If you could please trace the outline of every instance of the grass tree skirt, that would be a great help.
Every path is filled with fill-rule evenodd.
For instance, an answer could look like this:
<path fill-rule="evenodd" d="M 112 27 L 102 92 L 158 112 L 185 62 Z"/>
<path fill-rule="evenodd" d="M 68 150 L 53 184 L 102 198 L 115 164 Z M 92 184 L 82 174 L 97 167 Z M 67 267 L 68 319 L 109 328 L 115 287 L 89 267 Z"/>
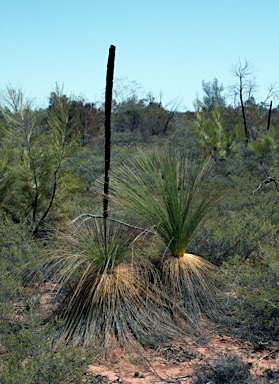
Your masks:
<path fill-rule="evenodd" d="M 60 314 L 65 320 L 65 326 L 62 334 L 66 339 L 85 345 L 95 340 L 103 347 L 109 346 L 111 340 L 116 341 L 124 346 L 133 345 L 136 341 L 143 346 L 155 348 L 162 343 L 180 335 L 185 331 L 176 322 L 170 309 L 166 304 L 157 288 L 146 279 L 147 265 L 123 264 L 117 266 L 111 273 L 101 274 L 93 269 L 88 271 L 82 282 L 77 285 L 74 293 L 65 301 L 60 309 Z"/>
<path fill-rule="evenodd" d="M 173 299 L 173 304 L 184 308 L 191 319 L 196 319 L 202 316 L 212 319 L 216 318 L 219 313 L 216 297 L 218 290 L 216 287 L 214 276 L 217 268 L 212 264 L 203 258 L 189 253 L 184 253 L 183 257 L 178 257 L 170 256 L 163 261 L 161 265 L 161 272 L 163 285 L 164 285 L 168 295 Z"/>

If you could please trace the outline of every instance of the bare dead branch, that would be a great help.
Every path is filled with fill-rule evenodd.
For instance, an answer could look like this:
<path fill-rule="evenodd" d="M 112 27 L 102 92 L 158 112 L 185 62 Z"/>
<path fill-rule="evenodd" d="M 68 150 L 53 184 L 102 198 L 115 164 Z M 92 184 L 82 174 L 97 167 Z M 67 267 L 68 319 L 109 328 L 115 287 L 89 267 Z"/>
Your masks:
<path fill-rule="evenodd" d="M 132 225 L 111 217 L 107 217 L 107 221 L 108 220 L 119 223 L 120 224 L 140 231 L 154 235 L 157 233 L 148 229 Z M 70 224 L 73 224 L 82 218 L 84 218 L 83 222 L 84 222 L 91 218 L 99 219 L 103 219 L 103 215 L 84 214 L 81 214 L 70 222 Z"/>
<path fill-rule="evenodd" d="M 241 107 L 242 115 L 243 122 L 246 140 L 246 143 L 248 143 L 250 134 L 248 127 L 246 112 L 245 103 L 245 99 L 250 100 L 256 88 L 256 84 L 255 77 L 252 77 L 254 71 L 251 62 L 247 60 L 243 63 L 239 59 L 239 63 L 232 68 L 232 72 L 234 76 L 238 79 L 236 84 L 232 88 L 233 94 L 234 92 L 235 97 L 238 95 Z"/>
<path fill-rule="evenodd" d="M 255 366 L 257 363 L 270 356 L 277 352 L 279 352 L 279 349 L 276 349 L 264 355 L 260 358 L 258 359 L 254 362 L 253 363 L 252 365 Z"/>
<path fill-rule="evenodd" d="M 261 188 L 263 184 L 267 184 L 271 182 L 274 182 L 277 190 L 279 193 L 279 182 L 275 179 L 274 178 L 269 176 L 270 177 L 268 177 L 260 183 L 258 187 L 253 191 L 253 194 Z"/>

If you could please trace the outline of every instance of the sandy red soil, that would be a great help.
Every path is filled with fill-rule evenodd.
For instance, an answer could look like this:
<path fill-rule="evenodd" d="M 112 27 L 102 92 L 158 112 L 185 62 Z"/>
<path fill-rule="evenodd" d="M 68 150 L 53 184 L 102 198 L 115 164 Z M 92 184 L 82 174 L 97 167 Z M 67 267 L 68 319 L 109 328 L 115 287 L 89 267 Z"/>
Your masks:
<path fill-rule="evenodd" d="M 252 378 L 254 378 L 256 383 L 279 383 L 279 342 L 250 342 L 239 339 L 222 326 L 205 323 L 204 328 L 204 334 L 200 337 L 195 339 L 189 336 L 177 340 L 156 350 L 141 349 L 128 352 L 117 346 L 111 348 L 106 357 L 97 357 L 87 369 L 95 375 L 94 383 L 148 384 L 155 383 L 193 383 L 194 373 L 200 370 L 202 366 L 209 365 L 214 366 L 218 359 L 236 355 L 249 365 Z M 42 289 L 43 293 L 41 301 L 43 311 L 47 314 L 53 309 L 53 285 L 47 284 Z M 263 381 L 258 381 L 261 377 Z"/>
<path fill-rule="evenodd" d="M 133 352 L 128 353 L 119 348 L 112 350 L 105 359 L 100 359 L 93 363 L 88 369 L 96 375 L 99 383 L 109 383 L 138 384 L 162 382 L 173 383 L 192 383 L 194 371 L 206 364 L 214 365 L 217 359 L 221 357 L 226 358 L 227 356 L 236 355 L 240 356 L 245 363 L 249 364 L 252 377 L 257 378 L 264 377 L 266 382 L 275 383 L 279 383 L 279 372 L 276 381 L 273 381 L 272 376 L 268 381 L 268 373 L 274 371 L 279 370 L 279 349 L 276 345 L 270 342 L 265 345 L 261 345 L 240 340 L 228 334 L 223 335 L 213 332 L 203 340 L 194 340 L 190 337 L 185 337 L 161 348 L 156 351 L 141 351 L 141 353 Z"/>

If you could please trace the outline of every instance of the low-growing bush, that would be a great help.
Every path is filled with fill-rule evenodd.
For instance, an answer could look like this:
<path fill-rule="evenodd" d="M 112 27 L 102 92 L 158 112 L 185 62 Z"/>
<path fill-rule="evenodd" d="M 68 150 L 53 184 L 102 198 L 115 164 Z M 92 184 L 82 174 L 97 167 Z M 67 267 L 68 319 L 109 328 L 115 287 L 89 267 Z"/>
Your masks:
<path fill-rule="evenodd" d="M 217 361 L 213 364 L 209 364 L 195 371 L 195 379 L 194 384 L 252 384 L 253 382 L 250 377 L 249 365 L 244 363 L 240 357 L 236 355 L 231 355 L 229 356 L 223 356 L 219 357 Z"/>
<path fill-rule="evenodd" d="M 57 324 L 52 324 L 42 325 L 38 316 L 31 313 L 24 316 L 24 321 L 18 321 L 13 324 L 6 325 L 5 335 L 1 334 L 1 347 L 2 351 L 0 361 L 0 382 L 3 384 L 43 384 L 47 383 L 58 384 L 64 384 L 73 383 L 80 384 L 83 380 L 88 365 L 92 359 L 92 353 L 85 353 L 80 349 L 72 347 L 62 343 L 55 344 L 53 341 L 57 330 Z M 89 379 L 89 374 L 86 378 Z"/>
<path fill-rule="evenodd" d="M 248 196 L 248 191 L 242 193 L 236 191 L 230 194 L 230 198 L 218 205 L 211 213 L 205 222 L 202 224 L 194 235 L 189 247 L 192 252 L 194 249 L 197 254 L 203 256 L 216 265 L 220 265 L 230 258 L 239 255 L 243 261 L 248 258 L 256 258 L 262 245 L 275 244 L 276 238 L 276 230 L 278 227 L 278 220 L 277 209 L 278 199 L 276 195 L 270 191 L 260 196 L 256 196 L 250 191 Z"/>
<path fill-rule="evenodd" d="M 94 353 L 94 347 L 90 353 L 84 353 L 81 349 L 70 347 L 65 344 L 55 342 L 60 326 L 56 321 L 43 324 L 41 316 L 41 303 L 38 285 L 31 282 L 26 284 L 26 275 L 30 275 L 32 268 L 42 251 L 25 224 L 16 224 L 8 220 L 0 223 L 0 256 L 1 260 L 0 268 L 0 384 L 42 384 L 49 383 L 58 384 L 71 382 L 78 384 L 82 382 L 86 368 Z"/>
<path fill-rule="evenodd" d="M 239 257 L 232 258 L 222 266 L 223 277 L 226 287 L 228 293 L 226 298 L 227 308 L 228 312 L 233 316 L 228 320 L 234 322 L 241 326 L 242 332 L 245 337 L 254 338 L 258 337 L 268 339 L 278 340 L 279 336 L 279 291 L 278 287 L 279 275 L 279 263 L 276 248 L 266 246 L 258 252 L 258 259 L 248 259 L 244 261 Z"/>

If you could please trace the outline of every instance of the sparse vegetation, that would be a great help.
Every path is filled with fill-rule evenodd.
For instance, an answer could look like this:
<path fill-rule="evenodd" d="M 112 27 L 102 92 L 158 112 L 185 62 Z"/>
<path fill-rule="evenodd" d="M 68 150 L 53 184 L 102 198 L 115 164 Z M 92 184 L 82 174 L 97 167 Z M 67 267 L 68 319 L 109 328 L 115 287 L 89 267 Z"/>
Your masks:
<path fill-rule="evenodd" d="M 262 340 L 278 341 L 279 330 L 278 263 L 278 132 L 279 110 L 249 98 L 232 107 L 218 91 L 223 91 L 216 81 L 211 85 L 205 82 L 206 96 L 198 111 L 183 113 L 167 109 L 154 99 L 131 97 L 118 103 L 113 99 L 110 190 L 114 195 L 99 193 L 96 180 L 103 176 L 105 168 L 103 158 L 104 131 L 99 121 L 104 119 L 104 108 L 66 97 L 58 88 L 51 95 L 49 108 L 38 111 L 29 100 L 25 100 L 22 92 L 9 87 L 2 100 L 0 112 L 0 315 L 0 381 L 4 383 L 79 383 L 90 378 L 84 375 L 88 362 L 94 354 L 102 353 L 112 340 L 121 344 L 154 347 L 181 334 L 197 331 L 198 320 L 219 321 L 219 326 L 229 328 L 232 333 L 254 342 Z M 198 374 L 196 383 L 250 382 L 249 368 L 235 356 L 227 356 Z M 41 287 L 50 282 L 56 286 L 55 307 L 48 319 L 42 317 Z M 107 222 L 101 204 L 105 195 Z M 242 129 L 244 107 L 246 130 Z M 214 317 L 221 307 L 222 317 Z M 240 376 L 236 376 L 236 365 Z"/>

